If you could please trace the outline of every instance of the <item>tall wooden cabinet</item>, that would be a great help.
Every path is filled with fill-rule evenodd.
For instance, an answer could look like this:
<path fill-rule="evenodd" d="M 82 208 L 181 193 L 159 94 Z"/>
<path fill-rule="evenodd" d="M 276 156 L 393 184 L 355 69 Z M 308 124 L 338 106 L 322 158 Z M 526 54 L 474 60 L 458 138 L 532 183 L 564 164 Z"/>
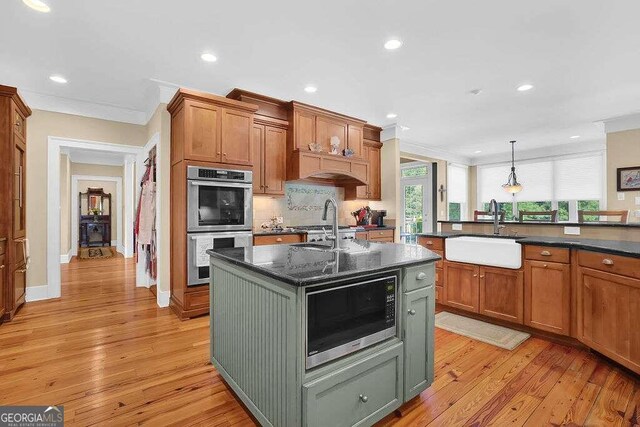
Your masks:
<path fill-rule="evenodd" d="M 0 179 L 0 239 L 7 239 L 0 243 L 3 248 L 0 252 L 0 303 L 4 307 L 0 311 L 0 317 L 10 321 L 25 301 L 27 264 L 26 195 L 26 157 L 27 117 L 31 116 L 31 111 L 18 94 L 16 88 L 0 85 L 0 172 L 2 179 Z"/>
<path fill-rule="evenodd" d="M 253 194 L 284 195 L 284 184 L 286 180 L 286 146 L 287 130 L 276 126 L 263 124 L 259 122 L 255 122 L 253 126 L 253 150 L 255 157 L 253 168 Z"/>
<path fill-rule="evenodd" d="M 382 143 L 372 140 L 365 139 L 362 148 L 362 155 L 364 159 L 368 161 L 367 178 L 368 176 L 368 185 L 353 187 L 349 187 L 345 188 L 345 200 L 353 200 L 357 199 L 368 200 L 381 200 L 381 151 Z"/>

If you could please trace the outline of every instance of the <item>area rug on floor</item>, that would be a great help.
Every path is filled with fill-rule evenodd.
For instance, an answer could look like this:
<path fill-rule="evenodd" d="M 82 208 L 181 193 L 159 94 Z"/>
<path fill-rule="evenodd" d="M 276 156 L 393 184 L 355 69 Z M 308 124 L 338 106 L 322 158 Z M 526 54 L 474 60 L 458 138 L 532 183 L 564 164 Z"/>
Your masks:
<path fill-rule="evenodd" d="M 509 350 L 513 350 L 530 337 L 530 334 L 495 325 L 477 320 L 446 312 L 441 312 L 436 314 L 435 326 L 442 329 Z"/>
<path fill-rule="evenodd" d="M 108 247 L 99 247 L 95 248 L 83 248 L 79 249 L 78 255 L 80 259 L 91 259 L 110 258 L 114 256 L 113 249 Z"/>

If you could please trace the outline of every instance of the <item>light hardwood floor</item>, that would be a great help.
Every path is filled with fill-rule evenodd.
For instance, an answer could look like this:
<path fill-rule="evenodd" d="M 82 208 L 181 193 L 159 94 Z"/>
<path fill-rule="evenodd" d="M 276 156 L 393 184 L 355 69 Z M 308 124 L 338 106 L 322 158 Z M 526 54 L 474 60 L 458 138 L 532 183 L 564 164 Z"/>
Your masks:
<path fill-rule="evenodd" d="M 208 425 L 212 426 L 253 425 L 253 421 L 209 363 L 208 316 L 181 322 L 167 309 L 158 309 L 154 297 L 148 289 L 136 289 L 134 262 L 120 258 L 73 262 L 62 267 L 62 299 L 28 303 L 11 322 L 0 326 L 0 405 L 19 404 L 64 405 L 67 425 Z M 432 387 L 423 393 L 402 419 L 393 415 L 382 421 L 381 425 L 417 426 L 496 425 L 630 425 L 639 423 L 640 379 L 595 355 L 535 338 L 529 340 L 511 352 L 437 329 L 436 334 L 436 378 Z"/>

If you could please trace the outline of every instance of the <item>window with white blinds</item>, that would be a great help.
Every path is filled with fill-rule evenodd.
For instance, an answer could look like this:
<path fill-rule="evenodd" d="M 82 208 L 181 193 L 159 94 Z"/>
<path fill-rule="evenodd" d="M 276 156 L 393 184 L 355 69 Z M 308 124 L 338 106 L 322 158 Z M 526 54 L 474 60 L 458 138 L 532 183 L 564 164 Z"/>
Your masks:
<path fill-rule="evenodd" d="M 551 159 L 542 159 L 519 162 L 515 165 L 518 180 L 523 186 L 523 190 L 514 197 L 503 190 L 501 186 L 506 182 L 510 172 L 511 164 L 507 163 L 483 166 L 478 166 L 477 188 L 478 202 L 478 208 L 482 210 L 487 202 L 493 199 L 503 203 L 513 203 L 513 213 L 517 215 L 517 202 L 549 202 L 554 210 L 558 208 L 558 202 L 570 205 L 569 219 L 573 220 L 577 214 L 577 202 L 590 200 L 603 202 L 605 187 L 604 166 L 604 152 L 562 157 Z"/>
<path fill-rule="evenodd" d="M 447 192 L 449 207 L 449 220 L 465 220 L 467 216 L 468 196 L 469 188 L 468 184 L 469 180 L 468 166 L 459 165 L 450 163 L 448 164 L 447 177 Z"/>

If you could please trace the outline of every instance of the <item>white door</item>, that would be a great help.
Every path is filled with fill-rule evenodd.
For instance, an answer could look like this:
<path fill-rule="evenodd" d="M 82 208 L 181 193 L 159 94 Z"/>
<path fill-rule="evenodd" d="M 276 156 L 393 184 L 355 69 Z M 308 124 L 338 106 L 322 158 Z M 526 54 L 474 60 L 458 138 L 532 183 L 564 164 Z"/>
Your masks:
<path fill-rule="evenodd" d="M 405 243 L 416 243 L 418 233 L 433 232 L 433 182 L 432 165 L 429 163 L 417 162 L 407 163 L 402 165 L 401 170 L 402 211 L 403 217 L 401 235 Z"/>

